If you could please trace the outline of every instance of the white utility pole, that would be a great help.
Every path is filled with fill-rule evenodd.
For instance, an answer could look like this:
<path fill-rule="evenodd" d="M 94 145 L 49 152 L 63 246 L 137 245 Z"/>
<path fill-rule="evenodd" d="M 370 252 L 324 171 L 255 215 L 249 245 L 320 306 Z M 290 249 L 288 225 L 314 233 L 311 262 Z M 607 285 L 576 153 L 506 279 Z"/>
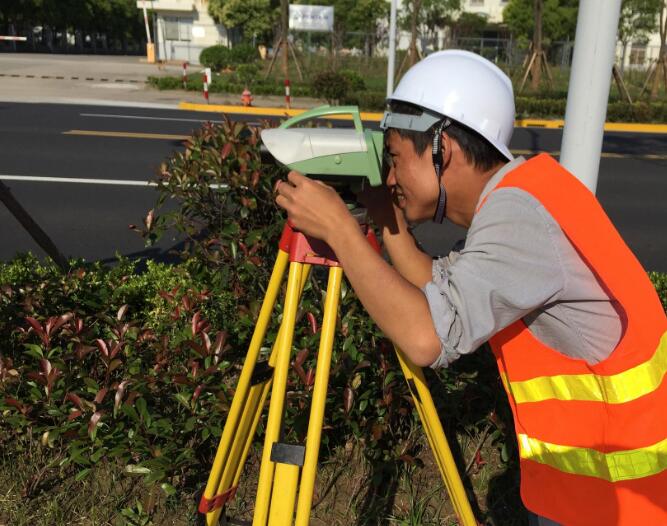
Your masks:
<path fill-rule="evenodd" d="M 388 99 L 392 95 L 394 88 L 395 61 L 396 39 L 396 30 L 397 8 L 397 0 L 391 0 L 389 34 L 388 68 L 387 73 L 387 88 L 386 95 Z"/>
<path fill-rule="evenodd" d="M 573 58 L 570 77 L 560 160 L 561 164 L 578 178 L 594 193 L 596 191 L 605 121 L 617 40 L 617 31 L 622 0 L 580 0 L 579 5 Z"/>
<path fill-rule="evenodd" d="M 144 1 L 143 4 L 143 15 L 145 24 L 145 28 L 147 40 L 147 43 L 150 44 L 152 43 L 151 34 L 150 34 L 148 18 L 147 13 L 146 1 Z"/>

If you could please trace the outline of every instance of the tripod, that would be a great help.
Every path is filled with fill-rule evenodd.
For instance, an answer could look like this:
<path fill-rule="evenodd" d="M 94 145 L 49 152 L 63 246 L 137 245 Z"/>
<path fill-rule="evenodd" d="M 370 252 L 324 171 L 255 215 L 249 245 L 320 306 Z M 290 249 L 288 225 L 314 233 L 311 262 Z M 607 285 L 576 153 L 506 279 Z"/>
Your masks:
<path fill-rule="evenodd" d="M 343 271 L 330 248 L 326 244 L 295 231 L 287 223 L 281 237 L 278 253 L 213 464 L 206 488 L 199 504 L 200 513 L 206 514 L 206 525 L 216 525 L 227 502 L 234 497 L 259 419 L 270 389 L 271 395 L 253 517 L 253 526 L 307 526 L 310 518 L 333 344 Z M 308 429 L 305 446 L 280 442 L 281 428 L 294 329 L 298 305 L 312 265 L 329 266 L 329 273 Z M 422 371 L 414 365 L 396 348 L 396 352 L 428 439 L 460 523 L 466 526 L 477 525 L 474 518 Z M 282 322 L 268 361 L 256 362 L 289 261 L 289 268 Z M 379 246 L 371 228 L 362 225 L 368 241 L 379 251 Z"/>

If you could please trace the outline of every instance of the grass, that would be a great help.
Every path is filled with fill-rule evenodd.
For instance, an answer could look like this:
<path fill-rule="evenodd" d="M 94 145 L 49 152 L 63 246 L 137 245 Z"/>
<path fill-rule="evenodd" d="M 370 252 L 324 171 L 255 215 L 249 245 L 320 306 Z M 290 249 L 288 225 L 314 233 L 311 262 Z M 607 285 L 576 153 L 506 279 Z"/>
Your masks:
<path fill-rule="evenodd" d="M 77 470 L 59 466 L 60 458 L 57 450 L 43 447 L 37 438 L 23 442 L 24 451 L 15 453 L 10 457 L 5 451 L 0 458 L 0 526 L 53 526 L 62 525 L 137 526 L 141 525 L 176 526 L 195 524 L 197 520 L 196 505 L 198 496 L 193 493 L 165 496 L 158 487 L 147 488 L 139 478 L 129 477 L 119 465 L 98 464 L 82 482 L 73 478 Z M 412 463 L 393 461 L 371 463 L 364 457 L 364 443 L 350 443 L 324 456 L 318 474 L 311 524 L 315 526 L 372 526 L 385 524 L 407 526 L 456 524 L 455 515 L 435 463 L 422 434 L 419 439 L 419 455 Z M 495 447 L 488 439 L 480 452 L 486 462 L 473 468 L 464 478 L 468 487 L 474 488 L 480 516 L 488 519 L 493 516 L 486 504 L 488 482 L 506 469 Z M 237 497 L 228 508 L 228 516 L 233 518 L 232 524 L 243 524 L 252 519 L 259 451 L 257 447 L 253 452 L 243 475 Z M 476 442 L 470 439 L 464 455 L 473 453 Z"/>

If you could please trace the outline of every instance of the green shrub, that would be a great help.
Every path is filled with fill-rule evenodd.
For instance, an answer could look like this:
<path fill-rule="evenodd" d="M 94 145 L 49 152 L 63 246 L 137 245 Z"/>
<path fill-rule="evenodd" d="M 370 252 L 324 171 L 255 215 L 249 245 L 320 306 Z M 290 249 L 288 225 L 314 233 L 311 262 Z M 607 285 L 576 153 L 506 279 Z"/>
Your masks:
<path fill-rule="evenodd" d="M 607 108 L 607 121 L 634 122 L 650 122 L 663 123 L 667 122 L 667 103 L 663 102 L 647 102 L 641 101 L 630 104 L 626 102 L 619 101 L 610 103 Z"/>
<path fill-rule="evenodd" d="M 516 97 L 515 101 L 516 105 L 516 113 L 517 119 L 532 117 L 533 118 L 563 118 L 565 111 L 566 103 L 566 99 L 555 99 L 528 97 Z"/>
<path fill-rule="evenodd" d="M 178 89 L 183 87 L 182 80 L 177 77 L 169 76 L 164 77 L 148 76 L 148 84 L 158 89 L 163 90 L 174 89 Z"/>
<path fill-rule="evenodd" d="M 359 74 L 352 70 L 345 69 L 340 71 L 340 74 L 344 76 L 348 81 L 349 89 L 358 92 L 363 91 L 367 88 L 364 80 Z"/>
<path fill-rule="evenodd" d="M 234 74 L 240 84 L 246 85 L 250 85 L 259 79 L 257 78 L 260 70 L 256 64 L 252 63 L 243 63 L 236 66 Z"/>
<path fill-rule="evenodd" d="M 384 111 L 386 104 L 386 92 L 368 91 L 362 91 L 355 93 L 349 93 L 345 98 L 343 102 L 346 104 L 355 105 L 359 107 L 360 109 L 370 111 Z"/>
<path fill-rule="evenodd" d="M 199 57 L 199 61 L 201 65 L 208 67 L 217 72 L 221 71 L 229 67 L 233 62 L 231 49 L 222 45 L 213 45 L 202 50 Z"/>
<path fill-rule="evenodd" d="M 667 312 L 667 273 L 649 272 L 649 276 L 655 287 L 659 297 L 666 312 Z"/>
<path fill-rule="evenodd" d="M 231 53 L 230 55 L 232 64 L 235 65 L 247 64 L 255 61 L 260 58 L 258 49 L 250 44 L 237 44 L 231 48 Z"/>
<path fill-rule="evenodd" d="M 351 88 L 350 81 L 347 76 L 339 72 L 330 71 L 326 71 L 317 74 L 313 79 L 311 84 L 313 92 L 316 97 L 324 99 L 331 104 L 336 104 L 346 97 Z"/>

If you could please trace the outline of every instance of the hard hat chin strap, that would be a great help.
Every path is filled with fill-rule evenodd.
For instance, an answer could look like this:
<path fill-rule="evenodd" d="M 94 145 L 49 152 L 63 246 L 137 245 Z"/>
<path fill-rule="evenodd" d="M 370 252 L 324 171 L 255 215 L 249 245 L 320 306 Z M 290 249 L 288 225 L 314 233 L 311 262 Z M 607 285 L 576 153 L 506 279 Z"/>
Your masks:
<path fill-rule="evenodd" d="M 435 169 L 436 176 L 439 187 L 439 192 L 437 208 L 433 217 L 433 221 L 439 224 L 443 222 L 445 217 L 447 197 L 445 188 L 441 181 L 442 165 L 442 157 L 441 153 L 442 145 L 442 131 L 450 125 L 451 121 L 448 119 L 444 119 L 436 128 L 434 133 L 432 147 L 432 158 Z"/>

